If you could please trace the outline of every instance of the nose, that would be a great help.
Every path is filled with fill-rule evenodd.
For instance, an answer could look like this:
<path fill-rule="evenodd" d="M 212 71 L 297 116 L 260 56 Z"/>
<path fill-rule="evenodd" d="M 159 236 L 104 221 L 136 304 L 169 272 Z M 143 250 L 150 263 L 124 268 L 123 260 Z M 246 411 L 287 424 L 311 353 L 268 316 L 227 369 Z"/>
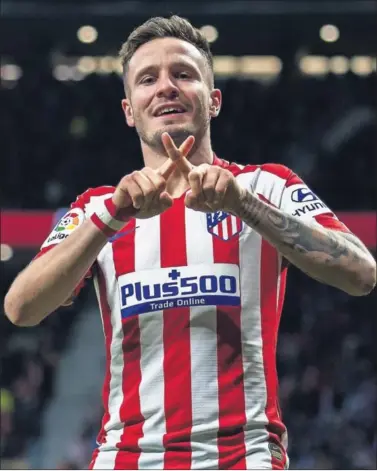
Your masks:
<path fill-rule="evenodd" d="M 156 94 L 158 98 L 164 98 L 173 99 L 178 97 L 179 95 L 179 91 L 177 87 L 174 82 L 173 82 L 169 76 L 163 76 L 165 77 L 160 77 Z"/>

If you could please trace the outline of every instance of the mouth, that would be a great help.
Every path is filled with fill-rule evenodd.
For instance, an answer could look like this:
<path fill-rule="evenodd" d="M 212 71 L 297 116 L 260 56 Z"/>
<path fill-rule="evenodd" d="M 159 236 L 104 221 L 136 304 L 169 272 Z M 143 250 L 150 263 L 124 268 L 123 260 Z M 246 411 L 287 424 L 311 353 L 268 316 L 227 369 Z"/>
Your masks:
<path fill-rule="evenodd" d="M 183 115 L 183 114 L 187 113 L 187 110 L 183 107 L 179 105 L 180 106 L 167 106 L 159 108 L 154 114 L 154 117 L 159 118 L 165 118 L 167 117 L 171 119 L 172 118 L 176 118 Z"/>

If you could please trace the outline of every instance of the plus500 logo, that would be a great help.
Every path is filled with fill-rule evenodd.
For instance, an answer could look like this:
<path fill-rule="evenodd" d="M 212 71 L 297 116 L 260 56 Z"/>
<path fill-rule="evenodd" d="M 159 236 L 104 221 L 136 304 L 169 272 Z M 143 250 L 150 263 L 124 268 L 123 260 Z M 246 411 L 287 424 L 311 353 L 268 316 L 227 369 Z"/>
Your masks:
<path fill-rule="evenodd" d="M 185 267 L 168 268 L 144 271 L 123 276 L 121 281 L 126 281 L 120 285 L 120 294 L 122 315 L 126 317 L 130 315 L 182 306 L 209 305 L 238 305 L 240 300 L 239 277 L 239 269 L 237 265 L 223 264 L 215 264 L 211 266 L 201 265 Z"/>
<path fill-rule="evenodd" d="M 167 282 L 162 284 L 144 285 L 139 282 L 132 284 L 127 284 L 121 288 L 121 297 L 123 306 L 127 305 L 128 298 L 133 297 L 138 301 L 169 297 L 194 295 L 198 293 L 206 294 L 210 293 L 235 294 L 237 291 L 237 282 L 235 277 L 223 275 L 219 277 L 212 275 L 204 275 L 199 277 L 190 277 L 182 278 L 176 282 Z"/>

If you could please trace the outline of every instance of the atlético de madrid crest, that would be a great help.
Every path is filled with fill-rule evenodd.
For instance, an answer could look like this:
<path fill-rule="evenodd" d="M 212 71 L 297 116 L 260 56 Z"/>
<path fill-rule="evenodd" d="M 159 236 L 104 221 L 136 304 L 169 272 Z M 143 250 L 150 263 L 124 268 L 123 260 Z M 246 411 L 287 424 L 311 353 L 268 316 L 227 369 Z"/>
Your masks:
<path fill-rule="evenodd" d="M 230 214 L 223 211 L 218 211 L 214 213 L 207 213 L 207 228 L 208 232 L 217 237 L 225 241 L 230 240 L 241 232 L 243 228 L 243 224 L 242 220 L 233 215 Z"/>

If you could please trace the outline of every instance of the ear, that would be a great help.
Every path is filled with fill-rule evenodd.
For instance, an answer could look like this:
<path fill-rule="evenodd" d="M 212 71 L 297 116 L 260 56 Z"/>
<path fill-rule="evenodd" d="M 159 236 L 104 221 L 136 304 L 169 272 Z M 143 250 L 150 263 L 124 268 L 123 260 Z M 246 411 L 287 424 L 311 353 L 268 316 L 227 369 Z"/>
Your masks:
<path fill-rule="evenodd" d="M 220 90 L 218 89 L 214 89 L 211 91 L 210 98 L 210 114 L 211 118 L 214 118 L 218 116 L 220 112 L 222 101 L 222 94 Z"/>
<path fill-rule="evenodd" d="M 121 101 L 122 108 L 128 125 L 128 126 L 133 127 L 135 126 L 132 107 L 129 99 L 125 98 Z"/>

